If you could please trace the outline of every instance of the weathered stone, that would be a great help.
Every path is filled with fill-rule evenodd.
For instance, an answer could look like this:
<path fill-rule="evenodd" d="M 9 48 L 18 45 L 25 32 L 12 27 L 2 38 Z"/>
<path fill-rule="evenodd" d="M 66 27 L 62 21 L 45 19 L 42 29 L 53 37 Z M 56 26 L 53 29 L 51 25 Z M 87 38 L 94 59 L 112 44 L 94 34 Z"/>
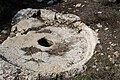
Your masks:
<path fill-rule="evenodd" d="M 55 14 L 57 13 L 50 10 L 41 9 L 40 12 L 41 10 L 41 16 L 43 20 L 53 20 L 51 21 L 55 20 Z"/>
<path fill-rule="evenodd" d="M 66 23 L 66 21 L 68 25 L 69 24 L 75 21 L 81 20 L 79 19 L 81 18 L 77 16 L 72 14 L 66 14 L 58 13 L 57 12 L 56 17 L 59 23 Z"/>
<path fill-rule="evenodd" d="M 18 12 L 14 17 L 12 21 L 12 23 L 13 25 L 17 23 L 23 19 L 26 19 L 32 17 L 35 13 L 37 15 L 38 10 L 36 9 L 32 10 L 34 9 L 28 8 L 27 9 L 23 9 Z"/>
<path fill-rule="evenodd" d="M 83 67 L 88 60 L 92 57 L 96 45 L 98 41 L 97 38 L 97 33 L 96 33 L 82 22 L 80 22 L 80 18 L 78 16 L 71 14 L 63 14 L 51 11 L 51 10 L 40 9 L 36 10 L 32 9 L 25 9 L 27 10 L 22 10 L 15 15 L 13 22 L 18 22 L 11 28 L 11 33 L 16 35 L 9 37 L 0 45 L 0 53 L 2 60 L 3 58 L 2 66 L 7 65 L 12 74 L 13 72 L 20 68 L 21 72 L 19 72 L 19 78 L 27 80 L 28 78 L 26 77 L 31 76 L 30 80 L 31 79 L 35 80 L 37 78 L 41 76 L 47 78 L 54 78 L 58 75 L 61 75 L 68 78 L 69 77 L 74 76 L 79 73 L 83 71 Z M 16 75 L 17 77 L 18 72 L 15 72 L 17 74 L 15 75 L 11 74 L 13 79 Z M 39 15 L 35 13 L 39 13 L 37 12 L 33 12 L 36 11 L 40 11 Z M 6 69 L 2 67 L 2 69 L 0 67 L 0 70 Z M 20 14 L 22 16 L 16 16 L 16 15 Z M 10 75 L 9 70 L 8 73 L 4 73 Z M 37 15 L 35 17 L 34 13 L 35 14 Z M 24 15 L 26 16 L 24 18 L 23 14 Z"/>

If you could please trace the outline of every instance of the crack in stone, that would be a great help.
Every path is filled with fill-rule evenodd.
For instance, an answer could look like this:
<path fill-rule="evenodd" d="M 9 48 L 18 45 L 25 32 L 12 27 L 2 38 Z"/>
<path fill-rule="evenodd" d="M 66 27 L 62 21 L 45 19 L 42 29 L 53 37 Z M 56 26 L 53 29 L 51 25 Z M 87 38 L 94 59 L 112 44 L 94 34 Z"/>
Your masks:
<path fill-rule="evenodd" d="M 42 29 L 43 28 L 47 27 L 47 25 L 42 25 L 42 26 L 30 28 L 22 33 L 23 34 L 21 35 L 26 34 L 30 31 L 37 31 Z"/>
<path fill-rule="evenodd" d="M 43 62 L 45 62 L 41 59 L 36 60 L 33 58 L 29 58 L 31 59 L 24 59 L 27 61 L 24 63 L 31 61 L 38 63 Z"/>
<path fill-rule="evenodd" d="M 45 29 L 43 30 L 36 31 L 36 33 L 52 33 L 52 31 L 50 30 Z"/>
<path fill-rule="evenodd" d="M 20 67 L 16 64 L 14 64 L 4 56 L 0 54 L 0 58 L 6 62 L 17 67 Z"/>

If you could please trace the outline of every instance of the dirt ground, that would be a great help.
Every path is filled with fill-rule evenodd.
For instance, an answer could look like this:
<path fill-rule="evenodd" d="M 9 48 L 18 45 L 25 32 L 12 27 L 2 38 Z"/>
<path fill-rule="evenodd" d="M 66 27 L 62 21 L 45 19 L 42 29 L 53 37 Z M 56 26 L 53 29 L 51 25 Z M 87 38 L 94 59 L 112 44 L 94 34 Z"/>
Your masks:
<path fill-rule="evenodd" d="M 1 22 L 0 23 L 0 43 L 1 43 L 6 39 L 10 32 L 10 22 L 14 14 L 19 10 L 23 8 L 31 7 L 32 8 L 45 8 L 60 12 L 65 13 L 71 13 L 80 16 L 81 20 L 82 21 L 89 26 L 98 33 L 98 37 L 100 42 L 96 47 L 95 53 L 93 57 L 86 64 L 87 69 L 84 72 L 77 76 L 73 78 L 67 79 L 70 80 L 120 80 L 120 3 L 98 3 L 94 2 L 91 0 L 68 0 L 68 2 L 62 2 L 51 6 L 47 6 L 41 7 L 38 3 L 37 5 L 39 5 L 38 7 L 33 5 L 34 6 L 30 6 L 20 7 L 22 6 L 21 4 L 19 8 L 11 8 L 11 9 L 9 14 L 5 14 L 9 16 L 5 16 L 4 14 L 0 20 L 2 21 L 3 18 L 3 22 Z M 10 8 L 6 8 L 9 10 Z M 65 80 L 67 80 L 66 78 Z"/>

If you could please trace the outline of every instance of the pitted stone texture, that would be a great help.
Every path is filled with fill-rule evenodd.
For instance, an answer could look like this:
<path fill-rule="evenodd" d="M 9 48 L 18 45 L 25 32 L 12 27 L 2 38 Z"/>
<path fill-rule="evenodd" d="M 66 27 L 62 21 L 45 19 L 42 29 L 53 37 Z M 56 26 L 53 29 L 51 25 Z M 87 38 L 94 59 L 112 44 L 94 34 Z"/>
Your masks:
<path fill-rule="evenodd" d="M 7 62 L 8 62 L 8 66 L 10 64 L 15 67 L 19 67 L 24 72 L 25 70 L 32 71 L 34 72 L 30 75 L 34 76 L 33 74 L 38 74 L 42 76 L 43 77 L 49 78 L 53 78 L 57 76 L 58 75 L 62 75 L 65 77 L 69 77 L 74 76 L 82 71 L 83 71 L 83 67 L 88 60 L 92 57 L 96 45 L 98 41 L 97 40 L 97 33 L 96 33 L 91 29 L 83 23 L 79 21 L 81 19 L 77 16 L 72 14 L 63 14 L 51 11 L 52 10 L 47 10 L 41 9 L 36 11 L 40 11 L 40 15 L 38 15 L 35 12 L 36 16 L 32 17 L 33 15 L 29 16 L 31 17 L 26 16 L 26 18 L 22 17 L 27 13 L 28 13 L 26 8 L 24 15 L 24 11 L 23 12 L 21 16 L 15 17 L 13 18 L 15 18 L 13 22 L 19 21 L 11 28 L 11 33 L 16 35 L 9 37 L 0 45 L 0 54 L 3 60 Z M 30 14 L 33 14 L 32 11 L 33 10 L 34 13 L 34 9 L 31 9 Z M 18 12 L 20 15 L 22 10 Z M 38 19 L 37 15 L 38 16 L 40 17 Z M 13 69 L 16 70 L 16 68 Z"/>

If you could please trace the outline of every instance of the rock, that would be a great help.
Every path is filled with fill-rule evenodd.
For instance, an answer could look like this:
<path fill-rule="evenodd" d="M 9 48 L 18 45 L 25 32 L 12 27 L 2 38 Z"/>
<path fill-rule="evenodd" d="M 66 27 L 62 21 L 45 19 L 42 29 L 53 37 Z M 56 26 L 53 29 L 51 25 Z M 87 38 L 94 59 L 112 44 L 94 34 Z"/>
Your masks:
<path fill-rule="evenodd" d="M 75 7 L 79 7 L 83 4 L 79 3 L 75 5 Z"/>
<path fill-rule="evenodd" d="M 81 22 L 79 17 L 73 14 L 65 14 L 54 12 L 50 10 L 42 9 L 23 9 L 15 15 L 12 22 L 14 23 L 11 30 L 11 34 L 15 34 L 13 37 L 9 36 L 0 46 L 0 56 L 2 60 L 0 66 L 1 64 L 0 71 L 5 70 L 9 72 L 3 74 L 7 75 L 6 74 L 15 79 L 16 79 L 16 76 L 22 80 L 34 79 L 33 80 L 44 78 L 55 78 L 62 75 L 63 77 L 68 78 L 77 75 L 83 71 L 85 63 L 92 57 L 96 45 L 98 41 L 97 37 L 97 33 L 90 28 L 82 22 Z M 9 69 L 9 70 L 5 68 L 6 65 Z M 38 16 L 38 10 L 40 14 Z M 16 15 L 20 14 L 19 15 L 19 16 Z"/>
<path fill-rule="evenodd" d="M 40 12 L 36 9 L 32 10 L 31 8 L 26 8 L 28 9 L 23 9 L 18 12 L 14 17 L 12 20 L 12 24 L 14 25 L 23 19 L 26 19 L 31 17 L 36 14 L 38 16 L 37 12 Z"/>
<path fill-rule="evenodd" d="M 60 23 L 64 23 L 68 24 L 73 22 L 76 21 L 80 20 L 80 17 L 77 16 L 72 14 L 68 14 L 56 13 L 56 17 L 58 22 Z"/>
<path fill-rule="evenodd" d="M 47 20 L 51 21 L 52 19 L 52 21 L 56 19 L 55 18 L 56 12 L 54 12 L 50 10 L 41 9 L 40 12 L 41 10 L 41 15 L 40 15 L 43 20 Z"/>
<path fill-rule="evenodd" d="M 54 0 L 51 0 L 47 2 L 48 5 L 52 5 L 54 2 Z"/>
<path fill-rule="evenodd" d="M 7 34 L 7 31 L 6 30 L 2 30 L 1 33 L 3 34 Z"/>

